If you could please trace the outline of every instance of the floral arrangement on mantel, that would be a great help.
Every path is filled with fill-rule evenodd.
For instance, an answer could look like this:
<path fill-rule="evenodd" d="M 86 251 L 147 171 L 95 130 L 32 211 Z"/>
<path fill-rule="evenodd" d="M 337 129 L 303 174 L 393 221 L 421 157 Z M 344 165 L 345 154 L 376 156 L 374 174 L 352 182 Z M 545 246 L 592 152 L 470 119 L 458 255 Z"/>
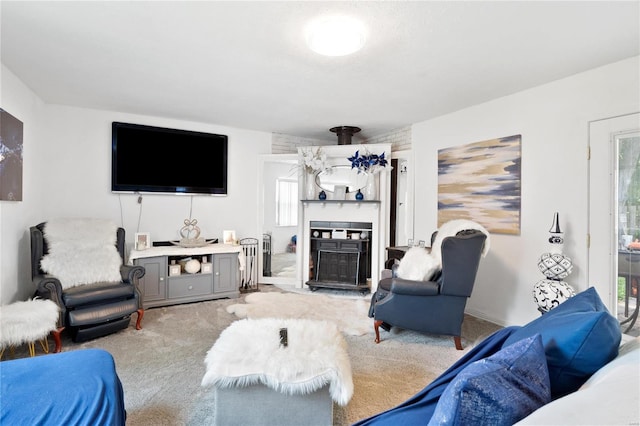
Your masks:
<path fill-rule="evenodd" d="M 362 155 L 358 149 L 353 156 L 347 159 L 351 162 L 352 168 L 358 168 L 358 173 L 362 172 L 366 172 L 374 174 L 381 172 L 388 166 L 388 162 L 385 157 L 385 152 L 379 155 L 370 153 L 366 148 L 365 151 Z"/>
<path fill-rule="evenodd" d="M 302 149 L 303 162 L 301 166 L 305 172 L 309 173 L 313 173 L 321 171 L 327 169 L 327 163 L 326 165 L 327 158 L 326 154 L 321 147 L 313 148 L 306 147 Z"/>

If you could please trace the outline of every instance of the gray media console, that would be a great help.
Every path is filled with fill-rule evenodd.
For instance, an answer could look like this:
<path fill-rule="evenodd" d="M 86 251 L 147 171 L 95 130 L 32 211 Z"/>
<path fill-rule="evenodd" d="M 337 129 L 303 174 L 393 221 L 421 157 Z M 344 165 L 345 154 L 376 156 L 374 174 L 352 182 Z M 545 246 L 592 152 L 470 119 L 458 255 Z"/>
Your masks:
<path fill-rule="evenodd" d="M 179 255 L 164 255 L 138 258 L 133 261 L 136 265 L 143 266 L 146 271 L 144 276 L 140 281 L 140 290 L 143 294 L 144 307 L 147 308 L 223 298 L 239 298 L 238 271 L 238 253 L 215 253 L 217 254 Z M 180 270 L 180 261 L 189 257 L 201 261 L 206 260 L 207 266 L 201 268 L 200 272 L 192 274 L 182 271 L 177 275 L 170 274 L 170 266 Z"/>

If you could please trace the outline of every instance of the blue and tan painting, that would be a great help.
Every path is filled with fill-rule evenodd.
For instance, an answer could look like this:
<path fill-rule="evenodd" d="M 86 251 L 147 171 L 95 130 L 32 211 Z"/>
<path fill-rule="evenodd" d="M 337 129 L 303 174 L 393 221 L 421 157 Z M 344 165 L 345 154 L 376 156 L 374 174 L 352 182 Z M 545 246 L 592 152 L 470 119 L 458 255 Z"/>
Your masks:
<path fill-rule="evenodd" d="M 438 226 L 452 219 L 469 219 L 479 223 L 492 233 L 520 235 L 521 183 L 521 135 L 505 137 L 468 144 L 461 146 L 438 150 Z"/>

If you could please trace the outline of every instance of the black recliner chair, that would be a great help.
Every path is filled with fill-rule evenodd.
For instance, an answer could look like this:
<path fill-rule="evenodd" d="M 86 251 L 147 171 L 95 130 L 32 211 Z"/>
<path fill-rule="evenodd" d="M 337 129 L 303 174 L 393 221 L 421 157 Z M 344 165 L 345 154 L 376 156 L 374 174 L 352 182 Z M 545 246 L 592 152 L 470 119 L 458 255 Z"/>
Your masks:
<path fill-rule="evenodd" d="M 466 230 L 443 239 L 441 244 L 442 262 L 442 269 L 432 277 L 430 281 L 416 281 L 399 278 L 391 271 L 383 271 L 383 276 L 373 296 L 369 316 L 373 318 L 376 337 L 376 344 L 380 342 L 379 327 L 389 331 L 392 326 L 420 332 L 453 336 L 456 348 L 461 351 L 461 329 L 467 300 L 471 295 L 487 235 L 477 230 Z"/>
<path fill-rule="evenodd" d="M 55 342 L 55 352 L 61 352 L 61 333 L 66 329 L 70 332 L 73 340 L 79 342 L 106 335 L 129 327 L 132 312 L 137 312 L 136 329 L 140 330 L 144 311 L 137 281 L 146 274 L 144 267 L 124 265 L 125 251 L 125 229 L 117 228 L 116 248 L 123 262 L 120 268 L 121 282 L 103 282 L 86 284 L 64 289 L 59 279 L 44 272 L 41 268 L 41 259 L 50 251 L 44 234 L 45 222 L 30 228 L 31 252 L 31 269 L 32 281 L 36 288 L 34 296 L 54 301 L 60 308 L 57 330 L 53 334 Z"/>

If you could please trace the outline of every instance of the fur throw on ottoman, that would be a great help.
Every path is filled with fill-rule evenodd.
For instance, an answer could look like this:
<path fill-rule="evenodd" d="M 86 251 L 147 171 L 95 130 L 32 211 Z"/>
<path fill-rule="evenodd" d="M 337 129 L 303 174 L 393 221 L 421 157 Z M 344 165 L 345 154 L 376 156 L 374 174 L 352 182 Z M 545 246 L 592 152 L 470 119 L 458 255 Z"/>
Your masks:
<path fill-rule="evenodd" d="M 11 346 L 17 346 L 22 344 L 36 341 L 45 337 L 52 331 L 56 329 L 56 325 L 59 313 L 59 308 L 53 301 L 42 299 L 31 300 L 15 302 L 8 305 L 0 306 L 0 348 Z"/>
<path fill-rule="evenodd" d="M 206 372 L 202 380 L 202 386 L 214 385 L 220 388 L 241 387 L 256 384 L 262 384 L 278 392 L 293 395 L 304 395 L 315 391 L 329 384 L 329 392 L 333 400 L 340 405 L 345 406 L 351 398 L 354 390 L 351 367 L 346 348 L 346 342 L 334 323 L 330 322 L 301 319 L 283 319 L 267 318 L 254 320 L 247 319 L 236 321 L 223 331 L 205 358 Z M 286 347 L 280 343 L 280 331 L 283 327 L 287 329 L 288 341 Z"/>

